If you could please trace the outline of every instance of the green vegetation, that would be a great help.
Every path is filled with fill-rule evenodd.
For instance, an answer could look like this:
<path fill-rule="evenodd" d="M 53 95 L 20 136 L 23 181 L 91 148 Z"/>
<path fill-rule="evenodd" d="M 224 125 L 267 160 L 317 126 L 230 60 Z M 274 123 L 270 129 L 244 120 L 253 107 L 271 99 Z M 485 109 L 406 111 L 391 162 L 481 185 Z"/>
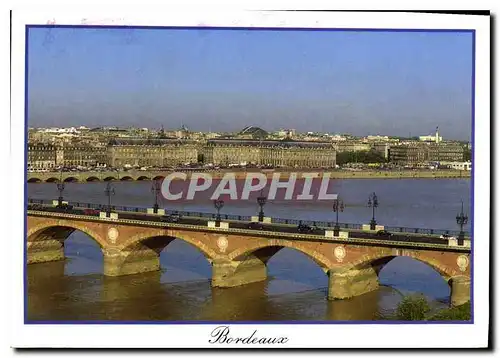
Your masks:
<path fill-rule="evenodd" d="M 343 152 L 337 152 L 336 160 L 338 165 L 343 165 L 349 163 L 362 163 L 366 164 L 375 163 L 383 163 L 387 162 L 387 161 L 382 154 L 373 150 L 368 151 Z"/>
<path fill-rule="evenodd" d="M 430 307 L 425 297 L 421 296 L 413 295 L 405 296 L 399 304 L 396 311 L 396 316 L 398 320 L 413 320 L 411 321 L 420 320 L 425 320 L 426 313 L 430 312 Z"/>
<path fill-rule="evenodd" d="M 441 310 L 434 315 L 427 319 L 430 320 L 440 321 L 443 320 L 456 320 L 467 321 L 471 319 L 470 306 L 470 302 L 459 306 Z"/>
<path fill-rule="evenodd" d="M 464 151 L 464 161 L 471 161 L 472 152 L 471 149 L 465 148 Z"/>
<path fill-rule="evenodd" d="M 436 312 L 432 312 L 431 307 L 423 295 L 409 295 L 404 297 L 398 305 L 396 312 L 394 317 L 384 317 L 387 319 L 409 321 L 467 321 L 471 319 L 470 306 L 470 301 L 460 306 L 453 307 L 442 309 Z"/>

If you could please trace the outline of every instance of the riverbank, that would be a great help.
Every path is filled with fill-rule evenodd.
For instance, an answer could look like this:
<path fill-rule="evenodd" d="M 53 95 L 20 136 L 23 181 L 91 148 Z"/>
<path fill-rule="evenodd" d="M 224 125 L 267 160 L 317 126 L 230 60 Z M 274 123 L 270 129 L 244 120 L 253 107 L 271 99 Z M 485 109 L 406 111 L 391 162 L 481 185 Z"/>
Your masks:
<path fill-rule="evenodd" d="M 328 173 L 331 179 L 470 179 L 471 173 L 470 171 L 449 170 L 417 170 L 395 171 L 366 171 L 334 170 L 330 171 L 310 170 L 288 170 L 286 171 L 276 170 L 263 172 L 268 178 L 272 178 L 274 173 L 279 173 L 281 179 L 289 178 L 291 173 L 297 173 L 297 178 L 301 178 L 303 173 L 318 173 L 320 177 Z M 213 179 L 219 179 L 228 173 L 234 173 L 236 179 L 244 179 L 248 173 L 257 171 L 219 171 L 215 172 L 205 172 L 211 175 Z"/>
<path fill-rule="evenodd" d="M 189 178 L 189 173 L 203 172 L 209 175 L 214 179 L 220 179 L 229 173 L 233 173 L 236 179 L 245 179 L 248 173 L 261 172 L 271 179 L 275 173 L 279 173 L 281 179 L 285 179 L 289 178 L 291 173 L 296 173 L 298 178 L 302 178 L 302 173 L 318 173 L 319 178 L 328 173 L 331 179 L 438 179 L 470 179 L 471 175 L 471 171 L 447 170 L 404 170 L 400 171 L 382 170 L 361 170 L 357 171 L 345 170 L 298 170 L 281 170 L 281 169 L 261 171 L 257 170 L 225 170 L 213 171 L 192 169 L 187 172 Z M 30 172 L 27 179 L 29 183 L 46 182 L 56 182 L 60 180 L 62 173 L 62 180 L 69 182 L 119 181 L 136 180 L 152 180 L 161 179 L 175 171 L 134 171 L 130 171 L 70 172 L 54 172 L 36 173 Z"/>

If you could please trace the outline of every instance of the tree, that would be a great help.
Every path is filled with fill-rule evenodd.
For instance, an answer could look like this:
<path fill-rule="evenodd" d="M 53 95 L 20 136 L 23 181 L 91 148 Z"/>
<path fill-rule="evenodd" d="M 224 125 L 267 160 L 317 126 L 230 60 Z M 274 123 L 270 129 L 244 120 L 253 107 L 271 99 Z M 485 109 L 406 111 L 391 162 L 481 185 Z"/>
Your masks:
<path fill-rule="evenodd" d="M 420 295 L 408 295 L 410 296 L 405 296 L 399 304 L 396 311 L 396 316 L 398 320 L 407 320 L 411 321 L 420 320 L 425 320 L 426 314 L 430 311 L 430 307 L 427 301 L 424 296 Z"/>
<path fill-rule="evenodd" d="M 471 149 L 465 148 L 464 153 L 464 158 L 463 156 L 464 161 L 471 161 L 472 152 Z"/>
<path fill-rule="evenodd" d="M 349 163 L 362 163 L 366 164 L 373 163 L 385 163 L 386 161 L 385 157 L 380 153 L 374 150 L 368 151 L 359 151 L 351 152 L 346 151 L 337 153 L 336 160 L 338 165 L 343 165 Z"/>

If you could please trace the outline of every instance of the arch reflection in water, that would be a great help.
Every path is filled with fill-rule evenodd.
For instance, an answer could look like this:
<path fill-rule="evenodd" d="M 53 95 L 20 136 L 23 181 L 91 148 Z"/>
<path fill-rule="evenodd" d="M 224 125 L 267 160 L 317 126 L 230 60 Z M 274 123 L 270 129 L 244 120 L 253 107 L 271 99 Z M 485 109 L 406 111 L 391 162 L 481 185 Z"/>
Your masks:
<path fill-rule="evenodd" d="M 266 261 L 269 281 L 267 288 L 266 293 L 270 295 L 282 294 L 315 290 L 326 289 L 328 285 L 328 278 L 322 267 L 311 258 L 302 252 L 289 248 L 281 248 L 272 256 Z"/>
<path fill-rule="evenodd" d="M 421 293 L 431 300 L 437 300 L 443 302 L 449 302 L 450 294 L 450 288 L 447 282 L 446 278 L 429 265 L 412 258 L 406 257 L 396 257 L 391 260 L 379 271 L 379 280 L 381 284 L 393 287 L 399 291 L 403 295 L 414 293 Z"/>
<path fill-rule="evenodd" d="M 161 283 L 167 283 L 193 281 L 206 281 L 209 285 L 212 275 L 212 269 L 211 264 L 203 253 L 192 245 L 180 239 L 174 239 L 160 252 L 160 263 L 163 273 L 161 277 Z"/>
<path fill-rule="evenodd" d="M 64 242 L 64 255 L 66 259 L 66 263 L 64 273 L 68 275 L 102 274 L 104 262 L 102 251 L 98 243 L 91 238 L 86 234 L 79 231 L 74 231 Z"/>

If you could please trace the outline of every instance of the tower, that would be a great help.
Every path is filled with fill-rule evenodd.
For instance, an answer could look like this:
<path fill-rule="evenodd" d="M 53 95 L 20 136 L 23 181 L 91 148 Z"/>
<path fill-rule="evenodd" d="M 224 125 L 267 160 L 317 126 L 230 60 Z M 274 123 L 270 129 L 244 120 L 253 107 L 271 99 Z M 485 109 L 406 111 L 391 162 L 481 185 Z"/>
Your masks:
<path fill-rule="evenodd" d="M 440 127 L 436 127 L 435 139 L 436 143 L 439 143 L 439 135 L 438 128 Z"/>

